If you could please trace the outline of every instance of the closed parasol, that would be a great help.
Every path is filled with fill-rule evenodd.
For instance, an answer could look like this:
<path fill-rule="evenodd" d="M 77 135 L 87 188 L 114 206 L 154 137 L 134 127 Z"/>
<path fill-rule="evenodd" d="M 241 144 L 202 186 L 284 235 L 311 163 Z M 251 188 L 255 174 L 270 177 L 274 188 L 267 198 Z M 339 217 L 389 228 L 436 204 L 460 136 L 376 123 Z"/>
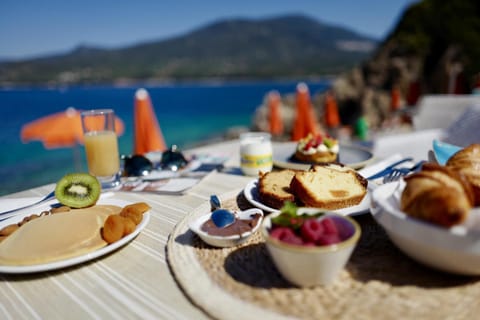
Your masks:
<path fill-rule="evenodd" d="M 162 151 L 166 150 L 166 145 L 156 116 L 148 93 L 144 88 L 137 90 L 135 94 L 134 111 L 134 154 L 139 155 L 154 151 Z"/>
<path fill-rule="evenodd" d="M 269 92 L 267 97 L 267 101 L 269 112 L 269 128 L 270 132 L 273 136 L 277 136 L 282 134 L 284 129 L 281 111 L 281 101 L 280 94 L 276 91 Z"/>
<path fill-rule="evenodd" d="M 325 96 L 325 109 L 324 111 L 325 123 L 328 128 L 335 128 L 339 126 L 340 124 L 340 118 L 339 113 L 338 106 L 334 97 L 332 93 L 328 92 L 327 92 Z"/>
<path fill-rule="evenodd" d="M 393 87 L 391 91 L 391 98 L 390 105 L 390 109 L 392 112 L 395 111 L 399 110 L 401 107 L 401 97 L 400 90 L 397 88 L 399 87 Z"/>
<path fill-rule="evenodd" d="M 313 109 L 310 98 L 310 94 L 307 85 L 304 83 L 300 83 L 297 85 L 296 98 L 296 114 L 293 127 L 292 134 L 292 140 L 297 141 L 306 136 L 310 133 L 315 134 L 319 133 L 320 128 L 315 115 Z"/>

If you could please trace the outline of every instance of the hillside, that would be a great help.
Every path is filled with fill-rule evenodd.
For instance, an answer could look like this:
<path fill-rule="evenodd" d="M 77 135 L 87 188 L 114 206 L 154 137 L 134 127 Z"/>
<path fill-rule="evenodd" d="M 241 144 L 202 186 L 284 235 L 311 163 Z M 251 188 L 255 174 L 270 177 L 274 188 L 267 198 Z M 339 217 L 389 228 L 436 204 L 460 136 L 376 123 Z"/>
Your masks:
<path fill-rule="evenodd" d="M 77 83 L 108 82 L 124 80 L 135 80 L 192 79 L 210 77 L 233 78 L 301 77 L 334 74 L 348 70 L 365 59 L 376 45 L 375 40 L 346 29 L 325 24 L 304 16 L 293 15 L 260 20 L 236 19 L 220 21 L 210 24 L 184 35 L 166 40 L 139 44 L 124 48 L 109 50 L 97 48 L 79 47 L 67 54 L 0 64 L 0 84 L 45 83 Z"/>
<path fill-rule="evenodd" d="M 387 120 L 391 112 L 390 105 L 390 94 L 393 88 L 400 90 L 401 106 L 413 107 L 422 94 L 470 94 L 480 79 L 480 2 L 473 0 L 444 1 L 440 0 L 424 0 L 409 7 L 404 13 L 396 26 L 389 35 L 366 62 L 338 78 L 333 85 L 340 106 L 343 123 L 353 124 L 358 116 L 363 114 L 367 117 L 371 128 L 378 128 Z"/>

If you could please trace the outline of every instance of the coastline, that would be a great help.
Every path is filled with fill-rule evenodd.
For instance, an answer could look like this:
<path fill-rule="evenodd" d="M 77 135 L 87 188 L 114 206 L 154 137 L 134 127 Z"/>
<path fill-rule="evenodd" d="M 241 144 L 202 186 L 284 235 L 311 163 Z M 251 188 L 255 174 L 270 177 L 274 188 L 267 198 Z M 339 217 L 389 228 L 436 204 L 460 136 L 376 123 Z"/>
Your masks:
<path fill-rule="evenodd" d="M 104 106 L 113 107 L 125 124 L 125 133 L 119 139 L 120 154 L 131 155 L 133 140 L 133 98 L 136 87 L 118 88 L 120 87 L 94 87 L 82 87 L 0 90 L 0 98 L 4 107 L 0 109 L 0 117 L 10 120 L 0 130 L 0 140 L 3 144 L 0 160 L 0 176 L 10 183 L 0 186 L 0 196 L 11 193 L 54 182 L 70 171 L 86 171 L 86 162 L 82 145 L 71 148 L 55 149 L 46 150 L 39 141 L 23 142 L 19 138 L 21 125 L 51 113 L 63 111 L 70 106 L 80 109 Z M 264 97 L 270 90 L 278 90 L 283 93 L 294 93 L 297 81 L 285 82 L 277 80 L 273 82 L 229 82 L 225 84 L 213 83 L 189 84 L 149 87 L 142 83 L 142 87 L 146 87 L 150 94 L 167 145 L 177 144 L 181 149 L 189 149 L 220 141 L 237 137 L 240 131 L 251 130 L 257 108 L 263 103 Z M 329 80 L 322 80 L 310 83 L 313 92 L 324 91 L 330 84 Z"/>

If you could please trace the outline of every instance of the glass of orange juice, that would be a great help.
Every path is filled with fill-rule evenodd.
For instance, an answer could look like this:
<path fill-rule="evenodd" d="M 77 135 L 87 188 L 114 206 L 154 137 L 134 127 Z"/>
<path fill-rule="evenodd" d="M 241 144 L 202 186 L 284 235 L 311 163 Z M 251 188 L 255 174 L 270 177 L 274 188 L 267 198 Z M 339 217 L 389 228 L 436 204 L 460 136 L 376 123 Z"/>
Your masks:
<path fill-rule="evenodd" d="M 111 109 L 95 109 L 81 112 L 81 117 L 84 136 L 84 142 L 88 167 L 89 173 L 97 177 L 103 188 L 111 188 L 120 184 L 120 161 L 118 147 L 118 140 L 115 129 L 115 112 Z"/>

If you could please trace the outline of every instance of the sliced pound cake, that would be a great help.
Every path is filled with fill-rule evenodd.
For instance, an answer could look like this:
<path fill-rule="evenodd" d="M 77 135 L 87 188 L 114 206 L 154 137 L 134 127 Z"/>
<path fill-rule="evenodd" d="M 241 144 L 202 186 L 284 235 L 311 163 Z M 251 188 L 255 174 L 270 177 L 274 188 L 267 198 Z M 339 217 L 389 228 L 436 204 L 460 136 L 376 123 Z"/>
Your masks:
<path fill-rule="evenodd" d="M 279 209 L 283 206 L 286 201 L 295 202 L 295 198 L 294 194 L 290 191 L 290 183 L 296 171 L 286 169 L 286 170 L 268 172 L 266 173 L 260 173 L 259 178 L 258 185 L 259 197 L 262 203 L 272 208 Z"/>
<path fill-rule="evenodd" d="M 315 207 L 330 210 L 335 210 L 359 204 L 365 196 L 367 192 L 367 180 L 360 175 L 354 170 L 339 164 L 325 164 L 323 165 L 313 165 L 310 171 L 300 172 L 295 173 L 290 185 L 290 189 L 300 202 L 307 206 Z"/>

